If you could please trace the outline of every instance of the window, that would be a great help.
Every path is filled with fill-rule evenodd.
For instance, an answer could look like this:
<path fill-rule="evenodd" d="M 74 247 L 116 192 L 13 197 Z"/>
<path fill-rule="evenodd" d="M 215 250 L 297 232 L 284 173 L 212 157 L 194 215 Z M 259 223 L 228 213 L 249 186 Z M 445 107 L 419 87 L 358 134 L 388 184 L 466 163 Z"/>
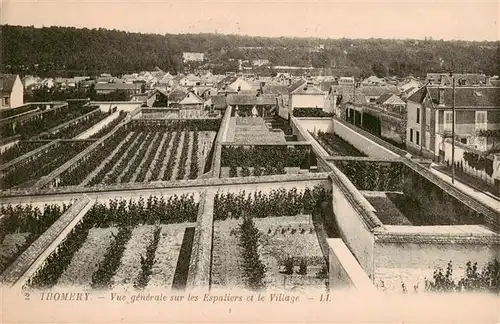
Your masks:
<path fill-rule="evenodd" d="M 413 142 L 413 129 L 410 129 L 410 142 Z"/>
<path fill-rule="evenodd" d="M 10 98 L 9 97 L 5 97 L 4 99 L 5 105 L 8 105 L 6 106 L 10 105 Z"/>
<path fill-rule="evenodd" d="M 420 143 L 420 136 L 418 135 L 420 135 L 419 131 L 416 131 L 416 144 L 419 145 Z"/>
<path fill-rule="evenodd" d="M 420 122 L 420 108 L 417 108 L 416 115 L 416 123 L 419 124 Z"/>
<path fill-rule="evenodd" d="M 476 111 L 475 114 L 475 128 L 478 129 L 486 129 L 487 127 L 487 116 L 486 111 Z"/>
<path fill-rule="evenodd" d="M 444 114 L 444 130 L 446 130 L 451 131 L 452 129 L 453 117 L 453 113 L 450 111 L 445 111 Z"/>

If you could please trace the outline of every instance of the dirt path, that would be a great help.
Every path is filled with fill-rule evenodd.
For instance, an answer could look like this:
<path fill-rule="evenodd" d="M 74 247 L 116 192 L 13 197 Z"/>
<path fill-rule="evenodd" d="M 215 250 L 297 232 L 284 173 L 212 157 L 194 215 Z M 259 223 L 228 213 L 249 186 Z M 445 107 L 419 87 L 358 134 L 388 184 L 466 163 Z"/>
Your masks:
<path fill-rule="evenodd" d="M 185 174 L 183 178 L 184 179 L 188 179 L 190 173 L 190 169 L 192 157 L 193 149 L 195 144 L 194 141 L 194 133 L 195 132 L 191 131 L 189 133 L 189 144 L 186 162 L 185 169 Z"/>

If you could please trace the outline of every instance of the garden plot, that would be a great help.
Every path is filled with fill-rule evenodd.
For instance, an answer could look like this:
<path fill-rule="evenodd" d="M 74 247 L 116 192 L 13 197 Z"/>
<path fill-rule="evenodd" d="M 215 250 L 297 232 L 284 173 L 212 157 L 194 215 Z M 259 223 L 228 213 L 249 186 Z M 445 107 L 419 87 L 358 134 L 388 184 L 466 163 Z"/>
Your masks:
<path fill-rule="evenodd" d="M 0 245 L 0 269 L 5 269 L 8 265 L 13 257 L 15 257 L 26 243 L 28 242 L 28 239 L 31 234 L 29 233 L 15 233 L 6 235 Z"/>
<path fill-rule="evenodd" d="M 132 233 L 132 236 L 126 245 L 121 261 L 120 265 L 112 281 L 113 281 L 115 287 L 126 289 L 132 286 L 139 275 L 141 270 L 141 255 L 144 259 L 146 256 L 146 250 L 153 238 L 155 227 L 154 225 L 143 225 L 135 228 Z"/>
<path fill-rule="evenodd" d="M 291 217 L 279 217 L 253 218 L 256 227 L 261 234 L 258 251 L 261 259 L 266 268 L 264 282 L 267 289 L 293 288 L 308 287 L 325 288 L 325 279 L 316 276 L 326 265 L 314 228 L 312 221 L 308 215 L 300 215 Z M 244 281 L 242 250 L 240 246 L 240 233 L 239 226 L 243 220 L 228 219 L 223 221 L 215 221 L 214 232 L 212 279 L 212 288 L 245 288 Z M 294 259 L 294 274 L 284 274 L 284 266 L 289 256 Z M 300 261 L 306 261 L 307 267 L 306 274 L 298 274 Z"/>
<path fill-rule="evenodd" d="M 87 239 L 81 248 L 76 252 L 67 268 L 59 279 L 58 284 L 60 286 L 83 286 L 87 288 L 90 287 L 92 280 L 92 276 L 103 260 L 107 249 L 113 241 L 113 233 L 115 236 L 119 230 L 115 227 L 111 227 L 107 228 L 93 228 L 89 231 Z"/>
<path fill-rule="evenodd" d="M 265 281 L 268 287 L 282 288 L 298 288 L 302 286 L 320 288 L 324 288 L 325 284 L 325 280 L 315 277 L 325 265 L 325 260 L 318 241 L 310 215 L 300 215 L 292 217 L 283 217 L 255 218 L 254 221 L 256 226 L 262 234 L 260 255 L 263 262 L 267 269 Z M 294 264 L 294 274 L 287 275 L 283 273 L 285 263 L 288 257 L 293 258 Z M 307 265 L 306 274 L 302 275 L 297 274 L 299 267 L 299 263 L 304 260 Z"/>
<path fill-rule="evenodd" d="M 160 240 L 156 250 L 154 263 L 152 269 L 152 273 L 148 284 L 148 288 L 160 287 L 169 289 L 172 285 L 183 238 L 186 227 L 195 226 L 195 223 L 180 223 L 174 224 L 162 225 Z"/>
<path fill-rule="evenodd" d="M 242 264 L 242 249 L 239 245 L 240 240 L 238 228 L 241 221 L 239 220 L 230 219 L 222 221 L 214 221 L 213 244 L 213 259 L 211 284 L 213 288 L 245 288 L 244 283 Z"/>

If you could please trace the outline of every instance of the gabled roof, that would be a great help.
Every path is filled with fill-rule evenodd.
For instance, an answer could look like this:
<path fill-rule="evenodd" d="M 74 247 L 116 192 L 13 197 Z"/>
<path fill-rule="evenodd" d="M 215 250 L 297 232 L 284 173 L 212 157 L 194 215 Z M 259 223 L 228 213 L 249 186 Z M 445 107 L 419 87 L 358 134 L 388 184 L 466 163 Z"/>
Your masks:
<path fill-rule="evenodd" d="M 218 90 L 219 88 L 219 90 L 224 88 L 224 86 L 229 85 L 235 82 L 238 78 L 237 76 L 230 75 L 225 77 L 215 85 Z"/>
<path fill-rule="evenodd" d="M 330 91 L 332 85 L 338 85 L 338 81 L 332 80 L 330 81 L 322 81 L 319 85 L 320 90 L 325 92 Z"/>
<path fill-rule="evenodd" d="M 425 86 L 423 87 L 422 87 L 412 94 L 408 99 L 408 101 L 416 102 L 417 103 L 421 103 L 423 100 L 425 96 L 427 91 Z"/>
<path fill-rule="evenodd" d="M 227 104 L 230 105 L 272 105 L 276 104 L 276 99 L 274 95 L 259 95 L 261 96 L 251 95 L 232 94 L 227 96 Z"/>
<path fill-rule="evenodd" d="M 291 93 L 297 89 L 302 85 L 308 83 L 303 79 L 301 79 L 291 84 L 288 88 L 289 93 Z"/>
<path fill-rule="evenodd" d="M 364 86 L 360 88 L 359 87 L 360 92 L 364 94 L 366 96 L 374 97 L 377 96 L 377 97 L 382 95 L 387 92 L 388 88 L 379 86 Z"/>
<path fill-rule="evenodd" d="M 214 108 L 223 110 L 226 109 L 227 105 L 227 100 L 226 102 L 227 97 L 224 95 L 218 95 L 214 96 L 211 96 L 212 104 L 214 104 Z"/>
<path fill-rule="evenodd" d="M 262 89 L 263 94 L 272 94 L 277 95 L 281 94 L 284 95 L 289 93 L 288 91 L 288 87 L 284 85 L 269 84 L 267 84 L 263 86 Z"/>
<path fill-rule="evenodd" d="M 174 89 L 168 94 L 168 101 L 170 102 L 177 103 L 181 101 L 186 95 L 188 92 L 188 91 L 181 87 L 178 87 Z"/>
<path fill-rule="evenodd" d="M 400 98 L 394 94 L 390 92 L 386 92 L 375 101 L 379 104 L 383 104 L 387 101 L 394 96 L 395 98 L 396 104 L 404 104 L 404 101 Z"/>
<path fill-rule="evenodd" d="M 10 93 L 11 92 L 17 77 L 17 75 L 11 74 L 0 74 L 0 92 L 6 92 Z"/>

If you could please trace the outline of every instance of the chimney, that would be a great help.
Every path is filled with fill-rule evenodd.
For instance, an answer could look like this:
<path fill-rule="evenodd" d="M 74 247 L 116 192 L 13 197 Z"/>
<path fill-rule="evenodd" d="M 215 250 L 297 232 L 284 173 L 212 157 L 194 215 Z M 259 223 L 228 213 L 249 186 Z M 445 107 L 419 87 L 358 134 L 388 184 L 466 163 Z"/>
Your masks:
<path fill-rule="evenodd" d="M 439 87 L 438 90 L 438 105 L 440 106 L 444 106 L 445 104 L 444 96 L 445 90 L 445 88 L 443 87 Z"/>

